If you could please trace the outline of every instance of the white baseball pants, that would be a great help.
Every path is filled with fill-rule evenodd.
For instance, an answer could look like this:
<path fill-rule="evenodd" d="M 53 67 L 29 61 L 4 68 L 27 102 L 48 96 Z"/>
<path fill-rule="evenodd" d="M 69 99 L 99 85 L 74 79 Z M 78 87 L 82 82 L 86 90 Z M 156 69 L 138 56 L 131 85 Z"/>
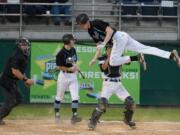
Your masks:
<path fill-rule="evenodd" d="M 129 95 L 130 97 L 130 95 L 123 85 L 122 84 L 121 82 L 117 82 L 103 81 L 102 91 L 101 92 L 100 96 L 101 98 L 105 98 L 109 100 L 110 97 L 114 94 L 120 99 L 123 101 L 125 101 L 125 100 Z"/>
<path fill-rule="evenodd" d="M 131 62 L 130 61 L 130 57 L 128 56 L 122 56 L 123 53 L 125 49 L 129 50 L 130 51 L 134 51 L 140 53 L 146 54 L 153 55 L 164 58 L 169 59 L 171 53 L 167 51 L 162 50 L 155 47 L 146 46 L 135 40 L 126 33 L 124 32 L 118 31 L 114 34 L 113 39 L 113 46 L 110 58 L 110 65 L 112 66 L 116 66 Z"/>
<path fill-rule="evenodd" d="M 79 89 L 77 77 L 76 73 L 66 73 L 61 71 L 58 76 L 57 87 L 57 93 L 55 99 L 58 101 L 62 101 L 64 96 L 65 91 L 68 90 L 70 91 L 72 101 L 77 100 L 79 100 Z"/>

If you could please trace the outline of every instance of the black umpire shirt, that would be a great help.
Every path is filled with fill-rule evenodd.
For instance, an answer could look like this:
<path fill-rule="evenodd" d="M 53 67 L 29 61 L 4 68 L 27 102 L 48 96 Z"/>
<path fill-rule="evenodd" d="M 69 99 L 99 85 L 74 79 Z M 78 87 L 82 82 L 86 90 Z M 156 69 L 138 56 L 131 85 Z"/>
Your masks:
<path fill-rule="evenodd" d="M 110 27 L 109 23 L 105 22 L 101 20 L 95 19 L 97 20 L 90 21 L 90 29 L 88 29 L 88 32 L 89 34 L 93 39 L 95 43 L 102 42 L 103 42 L 106 36 L 106 29 L 109 25 Z M 107 44 L 113 45 L 112 40 L 112 38 L 114 34 L 116 31 L 114 28 L 112 28 L 114 31 L 111 38 Z"/>
<path fill-rule="evenodd" d="M 108 63 L 108 67 L 104 70 L 103 71 L 102 66 L 105 62 L 107 58 L 107 55 L 104 55 L 98 58 L 99 63 L 99 65 L 101 72 L 103 72 L 107 77 L 111 77 L 113 78 L 116 77 L 114 78 L 119 77 L 121 76 L 120 71 L 120 66 L 110 66 Z"/>
<path fill-rule="evenodd" d="M 15 77 L 12 72 L 12 68 L 20 70 L 20 72 L 24 74 L 25 71 L 27 66 L 28 60 L 28 56 L 24 55 L 21 49 L 17 48 L 15 52 L 13 54 L 8 60 L 6 64 L 5 68 L 2 74 L 2 77 L 6 77 L 16 80 L 17 80 L 19 79 Z"/>
<path fill-rule="evenodd" d="M 63 47 L 58 53 L 56 56 L 56 65 L 59 66 L 72 67 L 73 65 L 73 63 L 69 62 L 68 58 L 69 59 L 70 58 L 75 62 L 77 62 L 77 56 L 75 48 L 71 48 L 70 50 L 65 49 L 65 47 Z"/>

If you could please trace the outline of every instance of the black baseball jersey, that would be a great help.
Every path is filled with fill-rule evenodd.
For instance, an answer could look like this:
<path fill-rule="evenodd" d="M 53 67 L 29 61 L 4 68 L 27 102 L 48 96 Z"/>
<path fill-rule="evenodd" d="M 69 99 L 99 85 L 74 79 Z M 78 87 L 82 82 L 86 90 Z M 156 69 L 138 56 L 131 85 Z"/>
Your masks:
<path fill-rule="evenodd" d="M 102 42 L 103 42 L 106 36 L 106 29 L 109 25 L 110 27 L 109 23 L 105 22 L 101 20 L 97 20 L 99 19 L 91 21 L 90 22 L 90 29 L 88 29 L 88 32 L 89 34 L 93 39 L 95 43 Z M 112 36 L 111 38 L 108 43 L 108 44 L 112 45 L 113 44 L 112 41 Z M 113 28 L 111 28 L 115 31 L 114 32 L 113 34 L 117 31 Z"/>
<path fill-rule="evenodd" d="M 58 53 L 56 56 L 56 65 L 59 66 L 72 67 L 73 65 L 73 63 L 68 60 L 69 58 L 73 60 L 75 62 L 77 62 L 77 54 L 75 48 L 71 48 L 70 50 L 65 49 L 65 47 L 63 47 Z"/>
<path fill-rule="evenodd" d="M 4 72 L 3 70 L 2 76 L 4 76 L 8 77 L 12 79 L 18 80 L 19 79 L 15 77 L 12 73 L 12 68 L 20 70 L 22 74 L 23 72 L 23 75 L 25 71 L 27 66 L 28 61 L 28 57 L 27 56 L 23 54 L 22 50 L 18 48 L 8 60 L 5 67 Z"/>
<path fill-rule="evenodd" d="M 120 74 L 120 66 L 110 66 L 110 64 L 108 64 L 108 66 L 106 70 L 104 70 L 103 71 L 102 66 L 105 62 L 107 58 L 107 55 L 104 55 L 98 58 L 99 64 L 99 65 L 101 72 L 102 72 L 108 77 L 113 77 L 111 78 L 116 77 L 114 78 L 118 77 L 122 76 Z"/>

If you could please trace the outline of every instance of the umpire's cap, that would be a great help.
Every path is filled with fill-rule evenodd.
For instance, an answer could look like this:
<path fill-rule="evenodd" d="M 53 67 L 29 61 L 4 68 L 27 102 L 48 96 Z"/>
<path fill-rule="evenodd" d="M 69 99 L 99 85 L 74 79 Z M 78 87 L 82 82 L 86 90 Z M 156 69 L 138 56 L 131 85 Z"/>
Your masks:
<path fill-rule="evenodd" d="M 77 24 L 85 24 L 89 19 L 88 15 L 84 13 L 80 14 L 76 17 L 76 20 Z"/>
<path fill-rule="evenodd" d="M 70 44 L 71 40 L 77 41 L 76 40 L 72 34 L 65 34 L 64 36 L 63 34 L 62 40 L 64 44 Z"/>

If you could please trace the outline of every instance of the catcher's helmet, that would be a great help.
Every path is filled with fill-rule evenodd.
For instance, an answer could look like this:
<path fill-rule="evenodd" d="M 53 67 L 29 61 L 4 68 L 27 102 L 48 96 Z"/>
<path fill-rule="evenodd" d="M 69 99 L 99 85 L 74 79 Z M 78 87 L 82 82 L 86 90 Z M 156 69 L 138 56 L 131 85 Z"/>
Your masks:
<path fill-rule="evenodd" d="M 62 38 L 63 43 L 66 44 L 70 44 L 71 40 L 75 41 L 75 39 L 73 35 L 71 34 L 65 34 Z"/>
<path fill-rule="evenodd" d="M 24 55 L 29 55 L 30 51 L 30 47 L 31 45 L 30 41 L 26 38 L 23 37 L 16 40 L 16 46 L 21 49 Z M 27 47 L 22 47 L 22 46 L 26 46 Z"/>
<path fill-rule="evenodd" d="M 88 15 L 83 13 L 81 14 L 79 14 L 76 18 L 77 25 L 78 24 L 85 24 L 89 19 Z"/>
<path fill-rule="evenodd" d="M 106 50 L 113 47 L 113 45 L 111 44 L 107 44 L 105 47 Z"/>

